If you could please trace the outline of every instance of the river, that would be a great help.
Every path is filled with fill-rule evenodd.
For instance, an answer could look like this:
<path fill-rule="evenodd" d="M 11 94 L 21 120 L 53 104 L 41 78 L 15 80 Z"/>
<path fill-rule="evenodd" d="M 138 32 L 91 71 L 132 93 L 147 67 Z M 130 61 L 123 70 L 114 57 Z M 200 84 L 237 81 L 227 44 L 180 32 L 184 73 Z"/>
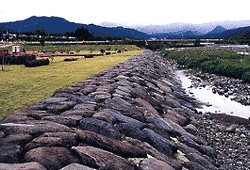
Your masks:
<path fill-rule="evenodd" d="M 187 94 L 191 95 L 203 103 L 206 103 L 206 105 L 203 105 L 203 108 L 197 109 L 198 111 L 214 113 L 224 113 L 244 118 L 248 119 L 250 116 L 250 106 L 245 106 L 224 96 L 217 94 L 219 93 L 214 94 L 212 91 L 210 86 L 206 86 L 205 88 L 193 88 L 195 87 L 190 88 L 191 84 L 192 84 L 191 79 L 190 79 L 184 74 L 183 70 L 181 70 L 176 72 L 178 76 L 182 83 L 183 88 L 186 90 Z"/>

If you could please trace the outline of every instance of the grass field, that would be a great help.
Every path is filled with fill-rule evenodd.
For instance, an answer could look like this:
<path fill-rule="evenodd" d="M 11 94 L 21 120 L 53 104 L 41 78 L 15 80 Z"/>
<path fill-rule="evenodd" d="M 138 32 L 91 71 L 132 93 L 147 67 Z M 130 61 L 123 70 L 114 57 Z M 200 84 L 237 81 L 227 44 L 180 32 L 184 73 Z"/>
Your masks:
<path fill-rule="evenodd" d="M 100 50 L 102 49 L 106 50 L 110 52 L 113 52 L 117 50 L 125 50 L 129 51 L 136 50 L 140 50 L 140 48 L 134 45 L 79 45 L 81 44 L 75 45 L 48 45 L 42 46 L 38 44 L 36 45 L 18 44 L 15 45 L 23 46 L 26 52 L 34 52 L 38 53 L 47 52 L 59 53 L 63 52 L 64 53 L 69 52 L 73 52 L 76 54 L 97 53 L 101 53 Z M 12 46 L 7 46 L 9 47 L 1 47 L 0 50 L 8 50 L 11 54 L 12 50 Z"/>
<path fill-rule="evenodd" d="M 47 66 L 43 66 L 28 68 L 23 65 L 8 65 L 4 66 L 5 71 L 0 71 L 0 84 L 1 88 L 0 95 L 0 120 L 5 116 L 11 114 L 15 110 L 25 108 L 33 104 L 51 96 L 55 90 L 60 88 L 64 88 L 68 86 L 79 82 L 89 77 L 94 74 L 106 69 L 111 66 L 115 65 L 128 59 L 142 52 L 142 50 L 135 50 L 133 51 L 129 51 L 112 55 L 108 55 L 85 59 L 80 57 L 76 62 L 66 62 L 62 61 L 67 57 L 54 57 L 53 62 Z"/>
<path fill-rule="evenodd" d="M 69 52 L 74 51 L 74 53 L 84 53 L 87 51 L 94 53 L 98 53 L 102 49 L 110 51 L 123 50 L 129 50 L 127 51 L 135 50 L 139 50 L 141 49 L 133 45 L 48 45 L 42 46 L 38 44 L 39 45 L 30 45 L 24 44 L 20 44 L 18 45 L 23 46 L 26 52 L 55 52 L 59 53 L 64 52 Z M 6 50 L 6 49 L 10 52 L 12 51 L 12 47 L 10 46 L 8 47 L 0 48 L 0 50 Z"/>

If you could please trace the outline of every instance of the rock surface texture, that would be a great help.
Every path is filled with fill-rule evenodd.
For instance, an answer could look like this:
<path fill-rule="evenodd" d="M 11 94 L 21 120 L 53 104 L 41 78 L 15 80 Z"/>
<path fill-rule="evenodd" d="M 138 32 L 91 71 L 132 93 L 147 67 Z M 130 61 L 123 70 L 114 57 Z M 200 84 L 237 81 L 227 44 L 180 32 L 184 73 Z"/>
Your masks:
<path fill-rule="evenodd" d="M 51 169 L 55 170 L 78 169 L 142 170 L 155 169 L 182 170 L 205 169 L 220 169 L 220 164 L 214 160 L 216 151 L 210 146 L 211 142 L 205 135 L 208 131 L 201 133 L 201 115 L 196 114 L 195 109 L 198 102 L 186 95 L 179 81 L 175 77 L 174 69 L 175 65 L 152 51 L 146 50 L 144 52 L 106 70 L 94 75 L 83 81 L 64 89 L 59 89 L 49 98 L 33 105 L 24 110 L 19 110 L 4 118 L 0 124 L 0 169 Z M 242 133 L 241 139 L 249 139 L 249 134 Z M 250 146 L 244 155 L 249 157 Z M 242 161 L 243 167 L 246 162 Z"/>

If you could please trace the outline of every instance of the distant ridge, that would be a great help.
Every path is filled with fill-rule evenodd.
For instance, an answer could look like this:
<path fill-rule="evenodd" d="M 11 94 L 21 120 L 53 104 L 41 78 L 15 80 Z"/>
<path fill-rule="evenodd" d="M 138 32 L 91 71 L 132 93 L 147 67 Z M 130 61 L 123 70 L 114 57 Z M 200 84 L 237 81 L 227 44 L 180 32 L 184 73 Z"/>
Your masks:
<path fill-rule="evenodd" d="M 208 33 L 207 34 L 207 35 L 212 34 L 219 34 L 227 30 L 228 29 L 226 29 L 221 26 L 217 26 L 216 28 Z"/>
<path fill-rule="evenodd" d="M 223 32 L 221 34 L 220 33 L 218 37 L 221 38 L 237 38 L 250 39 L 250 26 L 246 26 L 248 27 L 243 27 L 235 29 L 228 30 Z"/>
<path fill-rule="evenodd" d="M 223 32 L 227 30 L 228 29 L 226 29 L 221 26 L 217 26 L 215 29 L 209 32 L 205 35 L 202 37 L 207 38 L 216 38 Z"/>
<path fill-rule="evenodd" d="M 145 33 L 143 33 L 134 29 L 128 28 L 118 27 L 112 28 L 99 26 L 92 24 L 86 25 L 88 24 L 83 24 L 71 22 L 68 21 L 63 18 L 57 17 L 47 17 L 45 16 L 41 17 L 33 16 L 24 20 L 9 22 L 0 23 L 0 27 L 3 27 L 4 30 L 12 31 L 17 32 L 34 32 L 38 29 L 43 29 L 48 33 L 52 33 L 63 34 L 67 32 L 73 32 L 78 28 L 79 28 L 83 27 L 88 29 L 90 33 L 91 33 L 95 36 L 107 37 L 112 36 L 110 37 L 118 36 L 129 37 L 141 39 L 147 39 L 150 37 Z"/>
<path fill-rule="evenodd" d="M 174 39 L 178 38 L 176 39 L 189 38 L 195 38 L 203 35 L 203 34 L 197 31 L 186 30 L 188 31 L 182 30 L 184 31 L 173 32 L 165 33 L 161 33 L 149 34 L 152 38 L 155 37 L 153 38 L 162 39 L 166 38 L 170 39 Z"/>
<path fill-rule="evenodd" d="M 220 26 L 228 30 L 233 29 L 235 29 L 241 27 L 245 27 L 250 25 L 250 20 L 242 20 L 240 21 L 222 21 L 205 23 L 201 24 L 181 23 L 174 23 L 163 25 L 156 25 L 136 26 L 132 26 L 137 30 L 150 34 L 155 34 L 162 33 L 160 34 L 166 33 L 170 33 L 182 31 L 188 31 L 199 32 L 203 34 L 206 34 L 210 32 L 216 28 L 218 26 Z"/>

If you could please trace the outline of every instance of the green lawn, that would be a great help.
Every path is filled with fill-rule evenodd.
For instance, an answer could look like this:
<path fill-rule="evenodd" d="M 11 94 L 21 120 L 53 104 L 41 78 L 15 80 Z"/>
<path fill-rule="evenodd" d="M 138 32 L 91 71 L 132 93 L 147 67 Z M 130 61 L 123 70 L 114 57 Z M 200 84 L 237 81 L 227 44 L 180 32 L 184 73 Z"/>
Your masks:
<path fill-rule="evenodd" d="M 128 59 L 142 52 L 142 50 L 135 50 L 133 51 L 129 51 L 112 55 L 108 55 L 85 59 L 80 57 L 76 62 L 66 62 L 62 61 L 67 57 L 55 57 L 52 64 L 51 62 L 48 66 L 43 66 L 31 68 L 26 67 L 23 65 L 8 65 L 4 66 L 5 70 L 4 72 L 0 71 L 0 84 L 1 88 L 0 93 L 0 120 L 5 116 L 11 114 L 15 110 L 25 108 L 33 104 L 51 96 L 55 90 L 60 88 L 64 88 L 68 86 L 79 82 L 89 77 L 94 74 L 106 69 L 111 66 L 115 65 Z"/>

